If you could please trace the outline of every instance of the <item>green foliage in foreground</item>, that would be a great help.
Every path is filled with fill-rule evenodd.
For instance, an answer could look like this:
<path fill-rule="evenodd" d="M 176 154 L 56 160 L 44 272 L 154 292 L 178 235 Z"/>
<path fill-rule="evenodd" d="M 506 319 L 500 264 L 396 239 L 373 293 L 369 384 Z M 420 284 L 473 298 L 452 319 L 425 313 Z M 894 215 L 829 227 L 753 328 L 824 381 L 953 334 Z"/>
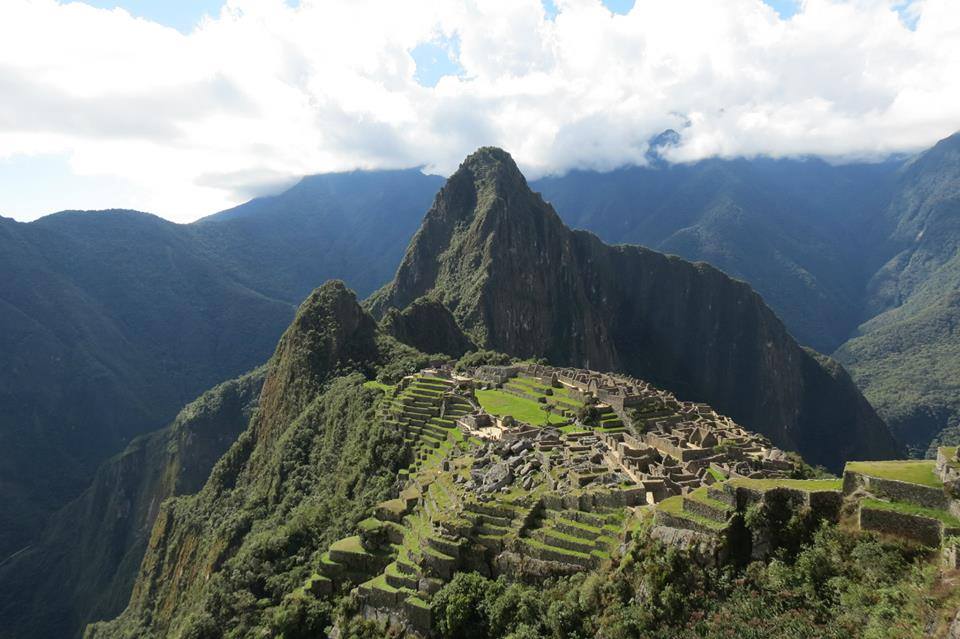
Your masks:
<path fill-rule="evenodd" d="M 778 639 L 924 637 L 950 616 L 960 595 L 937 589 L 937 568 L 907 547 L 883 542 L 872 536 L 848 533 L 830 524 L 817 532 L 811 543 L 792 556 L 782 556 L 768 564 L 754 563 L 742 571 L 703 569 L 683 553 L 648 539 L 635 546 L 619 568 L 552 581 L 541 587 L 486 579 L 474 573 L 458 575 L 433 598 L 433 613 L 441 638 L 524 639 L 528 637 L 625 639 L 631 637 L 683 639 L 774 638 Z"/>

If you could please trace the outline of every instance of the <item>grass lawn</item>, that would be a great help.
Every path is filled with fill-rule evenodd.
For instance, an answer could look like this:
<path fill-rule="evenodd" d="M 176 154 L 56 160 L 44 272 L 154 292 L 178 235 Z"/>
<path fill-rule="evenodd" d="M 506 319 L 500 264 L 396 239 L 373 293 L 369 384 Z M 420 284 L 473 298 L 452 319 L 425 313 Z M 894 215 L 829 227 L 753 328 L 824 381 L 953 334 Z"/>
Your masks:
<path fill-rule="evenodd" d="M 707 489 L 708 488 L 704 486 L 687 493 L 686 498 L 706 504 L 722 511 L 727 511 L 732 510 L 732 507 L 709 496 Z"/>
<path fill-rule="evenodd" d="M 721 482 L 726 480 L 726 476 L 722 472 L 711 467 L 707 467 L 707 471 L 717 482 Z"/>
<path fill-rule="evenodd" d="M 845 470 L 883 479 L 895 480 L 939 488 L 942 484 L 941 480 L 935 475 L 935 462 L 931 460 L 905 460 L 897 461 L 847 462 Z"/>
<path fill-rule="evenodd" d="M 791 479 L 751 479 L 738 477 L 729 480 L 730 485 L 759 490 L 768 490 L 776 488 L 787 488 L 801 490 L 809 492 L 820 491 L 842 491 L 842 480 L 836 479 L 799 480 Z"/>
<path fill-rule="evenodd" d="M 386 393 L 390 392 L 394 389 L 394 385 L 390 385 L 374 380 L 370 380 L 363 383 L 363 387 L 369 388 L 378 389 Z"/>
<path fill-rule="evenodd" d="M 890 502 L 873 499 L 863 499 L 860 506 L 880 510 L 886 510 L 904 514 L 921 516 L 939 520 L 950 526 L 955 526 L 960 527 L 960 520 L 949 513 L 941 510 L 926 508 L 907 503 L 899 502 Z"/>
<path fill-rule="evenodd" d="M 690 520 L 711 529 L 717 530 L 721 530 L 725 528 L 726 524 L 709 519 L 683 509 L 683 496 L 678 495 L 669 498 L 657 504 L 656 508 L 672 515 Z"/>
<path fill-rule="evenodd" d="M 544 425 L 548 423 L 560 423 L 566 421 L 562 416 L 555 414 L 547 414 L 537 402 L 529 400 L 498 390 L 478 390 L 476 394 L 477 399 L 484 410 L 494 415 L 501 416 L 509 415 L 520 421 L 535 425 Z"/>
<path fill-rule="evenodd" d="M 359 536 L 352 536 L 337 541 L 332 544 L 329 549 L 344 552 L 365 555 L 370 555 L 370 553 L 362 547 Z"/>

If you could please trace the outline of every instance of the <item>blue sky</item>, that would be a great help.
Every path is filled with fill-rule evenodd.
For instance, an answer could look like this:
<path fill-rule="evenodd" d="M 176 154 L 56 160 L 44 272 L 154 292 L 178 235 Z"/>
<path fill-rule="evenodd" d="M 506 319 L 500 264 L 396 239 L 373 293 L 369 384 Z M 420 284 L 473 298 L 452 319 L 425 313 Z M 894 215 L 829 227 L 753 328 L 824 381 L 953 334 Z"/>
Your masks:
<path fill-rule="evenodd" d="M 120 6 L 135 16 L 145 18 L 177 29 L 182 32 L 187 33 L 201 20 L 204 15 L 216 15 L 225 0 L 83 0 L 88 4 L 100 8 L 112 9 Z"/>

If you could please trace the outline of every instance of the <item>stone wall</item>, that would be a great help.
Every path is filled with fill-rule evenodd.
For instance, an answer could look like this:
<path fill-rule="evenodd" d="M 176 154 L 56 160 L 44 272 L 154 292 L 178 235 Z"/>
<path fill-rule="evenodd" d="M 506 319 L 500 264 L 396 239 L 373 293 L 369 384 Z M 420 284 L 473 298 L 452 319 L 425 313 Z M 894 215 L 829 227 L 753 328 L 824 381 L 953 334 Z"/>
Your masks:
<path fill-rule="evenodd" d="M 861 529 L 874 531 L 912 540 L 927 546 L 936 547 L 941 544 L 942 534 L 942 524 L 938 520 L 886 510 L 874 509 L 861 505 L 859 513 L 859 524 Z"/>
<path fill-rule="evenodd" d="M 894 480 L 878 478 L 850 471 L 844 471 L 843 489 L 844 495 L 850 495 L 858 489 L 863 489 L 879 497 L 883 497 L 895 501 L 909 503 L 924 507 L 942 510 L 949 510 L 949 500 L 942 488 L 938 488 Z"/>

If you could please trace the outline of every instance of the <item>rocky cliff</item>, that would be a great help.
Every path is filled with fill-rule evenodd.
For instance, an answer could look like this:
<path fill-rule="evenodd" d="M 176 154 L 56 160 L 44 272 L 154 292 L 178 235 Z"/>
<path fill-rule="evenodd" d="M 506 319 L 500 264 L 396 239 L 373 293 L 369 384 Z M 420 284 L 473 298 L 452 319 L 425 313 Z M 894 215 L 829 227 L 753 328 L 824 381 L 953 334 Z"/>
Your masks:
<path fill-rule="evenodd" d="M 470 339 L 465 335 L 448 309 L 439 301 L 424 297 L 416 300 L 401 311 L 395 308 L 388 309 L 380 323 L 382 330 L 396 339 L 425 353 L 439 353 L 457 357 L 477 348 Z"/>
<path fill-rule="evenodd" d="M 554 363 L 626 372 L 665 386 L 685 399 L 708 402 L 746 426 L 771 437 L 779 446 L 799 451 L 807 459 L 836 469 L 849 458 L 890 458 L 899 450 L 886 427 L 839 366 L 800 347 L 760 297 L 748 286 L 707 265 L 671 257 L 636 246 L 608 246 L 589 233 L 569 230 L 550 206 L 531 190 L 510 156 L 500 149 L 484 148 L 468 157 L 439 193 L 407 251 L 393 281 L 372 296 L 368 304 L 376 317 L 406 306 L 427 293 L 442 301 L 475 344 L 521 357 L 544 357 Z"/>

